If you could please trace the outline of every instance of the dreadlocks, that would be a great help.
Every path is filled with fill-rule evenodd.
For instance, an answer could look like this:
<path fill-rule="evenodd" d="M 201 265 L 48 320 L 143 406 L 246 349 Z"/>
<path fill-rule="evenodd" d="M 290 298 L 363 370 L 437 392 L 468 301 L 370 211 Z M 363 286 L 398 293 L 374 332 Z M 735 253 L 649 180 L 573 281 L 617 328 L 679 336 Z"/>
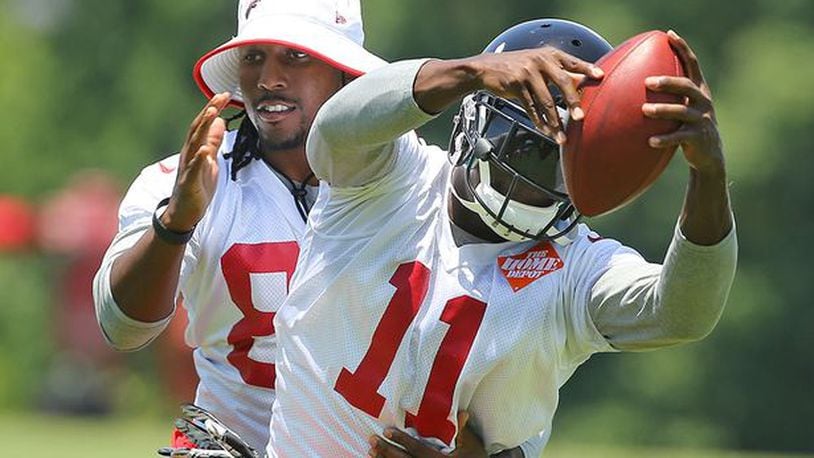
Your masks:
<path fill-rule="evenodd" d="M 255 127 L 247 115 L 245 109 L 233 116 L 226 119 L 227 126 L 233 121 L 242 117 L 242 119 L 232 150 L 223 156 L 232 161 L 231 174 L 230 174 L 232 181 L 236 181 L 237 177 L 237 173 L 240 169 L 249 164 L 253 160 L 261 159 L 259 152 L 259 135 Z"/>
<path fill-rule="evenodd" d="M 242 110 L 234 115 L 225 119 L 228 130 L 232 121 L 242 118 L 232 150 L 224 154 L 224 158 L 233 160 L 230 174 L 232 181 L 236 181 L 238 171 L 247 165 L 253 160 L 261 160 L 262 156 L 259 151 L 259 135 L 256 128 L 247 115 L 246 111 Z M 343 87 L 353 80 L 347 73 L 341 72 L 341 87 Z M 293 187 L 293 181 L 269 164 L 276 171 L 287 179 Z M 303 183 L 307 182 L 313 175 L 313 172 Z"/>
<path fill-rule="evenodd" d="M 227 159 L 231 159 L 232 163 L 230 176 L 233 182 L 237 180 L 237 172 L 254 160 L 264 159 L 259 152 L 259 135 L 256 128 L 244 110 L 226 119 L 227 129 L 231 122 L 242 117 L 242 119 L 232 150 L 223 156 Z M 306 187 L 307 183 L 314 175 L 312 171 L 299 186 L 290 178 L 271 164 L 265 160 L 263 161 L 288 183 L 287 187 L 291 193 L 301 217 L 305 222 L 309 209 L 306 199 L 307 192 Z"/>

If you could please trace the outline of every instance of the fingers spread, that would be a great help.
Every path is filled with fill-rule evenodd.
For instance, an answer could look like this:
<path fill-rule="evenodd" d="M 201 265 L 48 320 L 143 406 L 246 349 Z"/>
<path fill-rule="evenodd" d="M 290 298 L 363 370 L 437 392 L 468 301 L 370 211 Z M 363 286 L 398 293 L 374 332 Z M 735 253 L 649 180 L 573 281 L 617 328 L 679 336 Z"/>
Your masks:
<path fill-rule="evenodd" d="M 679 121 L 685 123 L 693 123 L 700 122 L 703 118 L 702 112 L 682 104 L 671 104 L 647 103 L 642 105 L 642 111 L 647 117 L 655 119 L 666 119 Z"/>
<path fill-rule="evenodd" d="M 698 134 L 694 131 L 682 128 L 672 133 L 658 136 L 654 136 L 649 139 L 649 145 L 654 148 L 664 148 L 673 146 L 677 146 L 688 141 Z"/>
<path fill-rule="evenodd" d="M 543 116 L 538 112 L 535 100 L 530 91 L 524 87 L 521 91 L 521 101 L 527 114 L 533 123 L 546 135 L 551 136 L 551 132 L 549 127 L 543 120 Z"/>
<path fill-rule="evenodd" d="M 648 89 L 658 92 L 669 93 L 686 97 L 688 98 L 691 105 L 697 105 L 699 109 L 706 110 L 711 109 L 712 103 L 708 96 L 694 82 L 687 78 L 683 77 L 658 76 L 656 77 L 649 77 L 645 80 L 645 84 Z"/>
<path fill-rule="evenodd" d="M 225 134 L 225 120 L 214 115 L 215 108 L 211 106 L 208 110 L 207 116 L 215 116 L 202 123 L 198 132 L 196 132 L 196 136 L 205 136 L 205 138 L 188 143 L 188 150 L 179 168 L 179 176 L 182 171 L 190 171 L 195 175 L 208 166 L 212 171 L 217 165 L 217 155 Z M 209 129 L 204 133 L 200 131 L 206 126 Z"/>
<path fill-rule="evenodd" d="M 601 79 L 604 75 L 604 71 L 598 66 L 592 63 L 580 59 L 569 54 L 560 52 L 559 54 L 561 67 L 570 72 L 582 74 L 593 79 Z"/>
<path fill-rule="evenodd" d="M 181 150 L 179 165 L 181 169 L 192 160 L 192 158 L 200 147 L 207 139 L 212 123 L 218 116 L 221 111 L 228 103 L 230 99 L 229 93 L 221 93 L 213 97 L 196 117 L 191 124 L 186 137 L 185 142 Z"/>
<path fill-rule="evenodd" d="M 217 104 L 206 108 L 200 121 L 197 127 L 194 131 L 190 139 L 190 144 L 194 150 L 196 146 L 202 145 L 212 138 L 212 134 L 216 135 L 220 134 L 222 138 L 222 131 L 225 130 L 225 124 L 218 115 L 223 108 Z M 214 124 L 218 124 L 214 129 L 212 128 Z M 216 120 L 220 120 L 222 122 L 216 123 Z"/>
<path fill-rule="evenodd" d="M 527 90 L 532 99 L 532 105 L 537 116 L 546 128 L 543 133 L 553 138 L 558 142 L 564 143 L 565 136 L 562 130 L 562 126 L 554 99 L 549 91 L 545 80 L 541 77 L 535 78 L 527 88 Z"/>
<path fill-rule="evenodd" d="M 704 83 L 703 75 L 696 55 L 693 50 L 689 47 L 688 43 L 674 31 L 671 30 L 667 32 L 672 47 L 677 53 L 687 75 L 693 82 L 700 86 Z"/>
<path fill-rule="evenodd" d="M 600 79 L 604 76 L 604 72 L 600 67 L 565 53 L 560 53 L 561 58 L 560 63 L 566 72 L 567 80 L 564 78 L 555 82 L 562 92 L 563 98 L 570 111 L 572 120 L 581 121 L 584 117 L 584 113 L 580 106 L 581 98 L 578 89 L 579 85 L 587 79 Z"/>

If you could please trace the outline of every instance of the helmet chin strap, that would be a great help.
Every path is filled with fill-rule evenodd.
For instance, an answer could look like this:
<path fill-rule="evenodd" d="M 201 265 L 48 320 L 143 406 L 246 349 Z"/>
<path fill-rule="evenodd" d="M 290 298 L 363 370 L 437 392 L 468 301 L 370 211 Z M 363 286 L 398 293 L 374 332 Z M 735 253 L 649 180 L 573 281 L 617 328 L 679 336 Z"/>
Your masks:
<path fill-rule="evenodd" d="M 519 230 L 535 234 L 543 230 L 558 214 L 557 204 L 546 207 L 537 207 L 509 199 L 502 216 L 503 220 L 508 224 Z M 477 202 L 464 199 L 457 193 L 454 186 L 450 186 L 452 193 L 455 197 L 464 207 L 477 214 L 486 225 L 500 237 L 510 241 L 522 242 L 532 239 L 511 231 L 508 227 L 494 218 L 484 206 Z M 507 198 L 491 186 L 490 179 L 489 164 L 485 161 L 478 160 L 480 180 L 474 191 L 481 200 L 493 213 L 498 214 L 504 202 Z M 565 244 L 570 243 L 571 239 L 566 234 L 555 239 L 556 243 Z M 551 235 L 558 233 L 558 228 L 554 224 L 547 232 Z"/>

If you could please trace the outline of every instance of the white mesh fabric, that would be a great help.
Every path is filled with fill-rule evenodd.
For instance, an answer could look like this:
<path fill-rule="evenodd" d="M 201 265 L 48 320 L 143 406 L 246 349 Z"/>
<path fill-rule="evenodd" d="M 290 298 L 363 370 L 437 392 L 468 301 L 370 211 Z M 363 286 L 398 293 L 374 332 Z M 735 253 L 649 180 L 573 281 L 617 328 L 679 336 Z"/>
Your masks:
<path fill-rule="evenodd" d="M 590 242 L 578 241 L 566 247 L 549 248 L 561 259 L 563 265 L 515 291 L 500 269 L 499 256 L 519 256 L 536 249 L 536 242 L 469 245 L 459 248 L 453 244 L 446 207 L 449 168 L 443 151 L 422 145 L 412 132 L 398 139 L 394 168 L 386 177 L 359 188 L 324 188 L 311 215 L 311 227 L 307 230 L 297 271 L 288 300 L 275 319 L 280 350 L 277 367 L 277 397 L 272 420 L 270 456 L 364 456 L 369 435 L 381 433 L 384 426 L 404 427 L 407 414 L 418 414 L 439 350 L 453 327 L 440 319 L 451 299 L 466 296 L 488 304 L 459 377 L 455 383 L 446 419 L 454 428 L 456 411 L 467 409 L 489 452 L 516 446 L 549 430 L 561 383 L 584 358 L 584 353 L 611 349 L 595 331 L 585 310 L 585 297 L 574 297 L 566 288 L 592 277 L 591 272 L 602 269 L 601 256 L 590 252 Z M 390 282 L 399 266 L 418 260 L 430 270 L 427 295 L 399 343 L 390 367 L 376 393 L 385 399 L 381 411 L 374 416 L 349 403 L 346 396 L 355 392 L 368 399 L 377 397 L 359 381 L 343 394 L 338 381 L 344 372 L 356 373 L 371 346 L 375 330 L 383 323 L 384 311 L 398 289 Z M 464 314 L 473 313 L 478 303 L 467 301 Z M 448 451 L 449 441 L 427 438 Z"/>
<path fill-rule="evenodd" d="M 265 164 L 256 160 L 241 170 L 237 182 L 230 179 L 230 164 L 221 153 L 229 150 L 234 139 L 234 131 L 226 136 L 218 159 L 219 173 L 216 193 L 185 252 L 179 285 L 190 318 L 185 341 L 195 349 L 194 358 L 200 381 L 195 402 L 214 413 L 259 451 L 266 446 L 274 391 L 268 387 L 272 380 L 260 380 L 260 385 L 244 382 L 245 368 L 241 371 L 229 358 L 236 348 L 229 340 L 239 323 L 249 321 L 269 332 L 273 328 L 270 313 L 276 312 L 287 295 L 287 270 L 293 270 L 304 224 L 286 187 Z M 149 219 L 158 201 L 171 193 L 177 162 L 175 157 L 146 168 L 132 186 L 122 207 L 120 220 L 122 232 L 145 231 L 149 228 Z M 250 342 L 247 359 L 271 365 L 276 357 L 276 340 L 273 335 L 261 340 L 250 337 L 259 333 L 251 329 L 244 333 L 244 341 Z M 120 253 L 133 245 L 139 236 L 118 237 L 109 252 Z M 236 302 L 232 289 L 241 290 L 248 296 L 248 309 L 258 314 L 248 318 Z M 246 247 L 240 256 L 228 257 L 235 247 Z M 107 256 L 100 271 L 108 269 L 115 256 Z M 231 265 L 231 290 L 226 278 L 225 264 Z M 246 285 L 236 288 L 235 279 L 248 278 Z M 102 325 L 106 328 L 131 329 L 124 326 L 113 327 Z"/>
<path fill-rule="evenodd" d="M 260 335 L 270 333 L 272 324 L 270 313 L 277 312 L 287 294 L 288 271 L 296 264 L 296 247 L 304 226 L 290 193 L 283 184 L 263 162 L 255 161 L 241 170 L 237 182 L 229 179 L 229 164 L 221 159 L 218 189 L 205 218 L 199 225 L 201 251 L 197 269 L 182 279 L 182 289 L 191 318 L 187 336 L 190 345 L 196 347 L 195 362 L 201 379 L 196 401 L 219 417 L 259 451 L 267 442 L 271 408 L 274 397 L 273 390 L 244 380 L 244 375 L 229 358 L 236 348 L 228 341 L 237 326 L 248 321 L 263 323 L 262 333 L 247 332 L 254 337 L 247 355 L 249 360 L 272 365 L 276 356 L 276 340 L 273 334 L 262 339 Z M 235 259 L 233 269 L 241 273 L 236 278 L 248 277 L 250 305 L 254 317 L 249 317 L 241 310 L 226 278 L 228 259 Z M 245 248 L 240 256 L 230 255 L 239 246 Z"/>

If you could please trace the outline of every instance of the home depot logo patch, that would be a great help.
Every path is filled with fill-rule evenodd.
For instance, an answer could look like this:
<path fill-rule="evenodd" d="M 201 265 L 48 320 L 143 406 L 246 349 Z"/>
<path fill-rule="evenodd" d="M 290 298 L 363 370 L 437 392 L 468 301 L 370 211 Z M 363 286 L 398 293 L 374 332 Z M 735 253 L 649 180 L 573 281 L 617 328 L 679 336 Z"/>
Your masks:
<path fill-rule="evenodd" d="M 498 257 L 498 265 L 514 292 L 518 291 L 538 279 L 563 267 L 564 263 L 549 242 L 545 242 L 535 246 L 523 253 L 510 256 L 502 256 Z"/>

